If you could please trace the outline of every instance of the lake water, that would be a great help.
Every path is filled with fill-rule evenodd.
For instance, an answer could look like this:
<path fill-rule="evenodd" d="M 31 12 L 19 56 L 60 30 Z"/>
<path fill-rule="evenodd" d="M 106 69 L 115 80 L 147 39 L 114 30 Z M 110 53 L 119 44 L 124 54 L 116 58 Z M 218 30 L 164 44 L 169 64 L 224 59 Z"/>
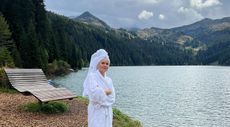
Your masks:
<path fill-rule="evenodd" d="M 126 66 L 124 67 L 110 67 L 108 74 L 113 80 L 114 85 L 116 92 L 116 102 L 114 106 L 130 116 L 141 121 L 144 127 L 230 127 L 230 67 L 214 66 L 136 66 L 134 67 Z M 87 73 L 87 69 L 84 69 L 63 77 L 57 78 L 54 81 L 62 86 L 67 87 L 78 95 L 82 95 L 82 87 L 83 81 Z"/>

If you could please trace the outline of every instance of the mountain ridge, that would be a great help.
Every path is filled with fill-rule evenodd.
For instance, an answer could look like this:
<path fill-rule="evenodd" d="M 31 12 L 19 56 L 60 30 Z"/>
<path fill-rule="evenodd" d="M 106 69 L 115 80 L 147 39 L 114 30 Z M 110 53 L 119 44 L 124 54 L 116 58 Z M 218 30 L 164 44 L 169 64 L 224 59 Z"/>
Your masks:
<path fill-rule="evenodd" d="M 103 21 L 89 12 L 90 11 L 87 11 L 78 16 L 74 18 L 72 18 L 73 20 L 82 22 L 88 24 L 89 24 L 100 27 L 107 29 L 110 29 L 110 26 L 108 25 Z"/>

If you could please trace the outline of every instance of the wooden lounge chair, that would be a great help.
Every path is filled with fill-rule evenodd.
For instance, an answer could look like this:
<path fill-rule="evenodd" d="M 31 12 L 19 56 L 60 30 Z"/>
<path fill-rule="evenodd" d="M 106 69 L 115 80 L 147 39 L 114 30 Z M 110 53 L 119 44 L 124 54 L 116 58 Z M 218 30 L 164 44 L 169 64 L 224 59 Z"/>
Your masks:
<path fill-rule="evenodd" d="M 46 102 L 56 100 L 67 99 L 71 99 L 75 97 L 76 97 L 76 95 L 72 93 L 72 92 L 65 88 L 58 88 L 51 86 L 53 85 L 48 84 L 48 82 L 42 70 L 40 69 L 4 69 L 9 80 L 9 81 L 14 88 L 20 92 L 24 94 L 27 93 L 31 94 L 35 97 L 41 102 Z"/>

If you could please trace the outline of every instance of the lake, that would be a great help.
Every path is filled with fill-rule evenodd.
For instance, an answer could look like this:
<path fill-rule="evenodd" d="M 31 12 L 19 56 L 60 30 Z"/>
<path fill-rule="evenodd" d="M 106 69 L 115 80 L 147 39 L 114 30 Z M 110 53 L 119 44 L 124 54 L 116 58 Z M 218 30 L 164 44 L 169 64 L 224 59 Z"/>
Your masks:
<path fill-rule="evenodd" d="M 141 121 L 144 127 L 218 127 L 230 127 L 230 67 L 218 66 L 124 66 L 120 67 L 109 67 L 108 76 L 112 78 L 116 92 L 116 103 L 113 105 L 130 116 Z M 82 85 L 87 72 L 87 68 L 83 68 L 82 70 L 70 74 L 66 76 L 54 79 L 54 82 L 71 90 L 78 95 L 82 95 Z"/>

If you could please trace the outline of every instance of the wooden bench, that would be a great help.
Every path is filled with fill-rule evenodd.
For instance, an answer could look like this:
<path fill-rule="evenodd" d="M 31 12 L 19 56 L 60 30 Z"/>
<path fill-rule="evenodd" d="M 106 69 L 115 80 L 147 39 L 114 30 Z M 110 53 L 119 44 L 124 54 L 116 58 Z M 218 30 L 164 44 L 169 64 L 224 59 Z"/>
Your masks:
<path fill-rule="evenodd" d="M 35 97 L 41 102 L 46 102 L 56 100 L 67 99 L 71 99 L 75 97 L 76 97 L 76 95 L 72 93 L 72 92 L 65 88 L 57 88 L 49 84 L 42 70 L 40 69 L 6 69 L 5 67 L 4 71 L 5 71 L 10 83 L 14 88 L 20 92 L 25 94 L 26 93 L 32 94 Z"/>

